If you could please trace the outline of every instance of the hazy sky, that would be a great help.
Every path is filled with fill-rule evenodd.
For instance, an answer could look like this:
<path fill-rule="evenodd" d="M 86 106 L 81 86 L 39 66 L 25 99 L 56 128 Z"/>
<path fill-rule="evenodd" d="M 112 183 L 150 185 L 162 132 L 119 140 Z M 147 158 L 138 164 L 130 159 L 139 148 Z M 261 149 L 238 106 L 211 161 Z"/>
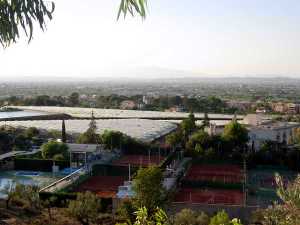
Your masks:
<path fill-rule="evenodd" d="M 4 50 L 0 48 L 0 77 L 11 76 L 91 76 L 117 76 L 134 75 L 135 67 L 139 71 L 151 68 L 163 68 L 188 71 L 208 75 L 246 75 L 271 74 L 292 76 L 300 74 L 300 12 L 300 0 L 149 0 L 149 15 L 144 23 L 139 17 L 133 19 L 129 17 L 125 20 L 115 21 L 120 0 L 56 0 L 56 9 L 53 20 L 49 22 L 47 31 L 43 33 L 36 30 L 33 41 L 28 45 L 24 39 Z"/>

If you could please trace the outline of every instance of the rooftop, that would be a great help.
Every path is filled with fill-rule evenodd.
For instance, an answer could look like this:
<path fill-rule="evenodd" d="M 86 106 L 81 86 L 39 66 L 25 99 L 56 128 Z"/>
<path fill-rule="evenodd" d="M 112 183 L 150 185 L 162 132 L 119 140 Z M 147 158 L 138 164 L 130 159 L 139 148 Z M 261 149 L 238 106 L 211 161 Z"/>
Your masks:
<path fill-rule="evenodd" d="M 137 119 L 110 119 L 106 120 L 96 120 L 97 123 L 98 133 L 102 133 L 106 130 L 110 130 L 119 131 L 129 136 L 145 142 L 150 142 L 163 136 L 171 132 L 177 128 L 176 124 L 171 122 L 155 120 Z M 48 130 L 56 130 L 61 131 L 62 124 L 62 120 L 37 120 L 35 121 L 12 121 L 0 122 L 0 126 L 6 124 L 15 127 L 35 127 L 39 129 Z M 79 134 L 85 132 L 88 128 L 90 120 L 66 120 L 65 123 L 66 128 L 66 132 L 70 134 Z"/>
<path fill-rule="evenodd" d="M 51 113 L 67 114 L 73 117 L 82 118 L 91 117 L 92 110 L 96 118 L 140 118 L 157 118 L 168 117 L 176 119 L 177 118 L 188 117 L 189 113 L 177 112 L 169 112 L 149 111 L 129 110 L 111 109 L 89 108 L 64 107 L 50 107 L 26 106 L 21 107 L 17 107 L 15 108 L 30 110 L 36 110 Z M 208 114 L 209 118 L 212 119 L 216 118 L 221 119 L 219 118 L 226 119 L 232 119 L 235 115 L 215 114 Z M 202 113 L 194 113 L 196 117 L 202 117 L 205 115 Z M 242 115 L 238 115 L 237 118 L 242 120 L 243 116 Z"/>
<path fill-rule="evenodd" d="M 98 149 L 98 145 L 94 144 L 67 144 L 69 148 L 69 152 L 70 151 L 74 153 L 83 153 L 81 152 L 91 153 L 96 152 Z"/>

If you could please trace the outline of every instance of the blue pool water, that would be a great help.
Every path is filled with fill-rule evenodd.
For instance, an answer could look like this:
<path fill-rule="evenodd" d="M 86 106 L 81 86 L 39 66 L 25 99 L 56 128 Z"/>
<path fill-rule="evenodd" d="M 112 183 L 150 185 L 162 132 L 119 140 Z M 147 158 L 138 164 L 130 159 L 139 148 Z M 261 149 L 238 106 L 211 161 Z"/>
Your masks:
<path fill-rule="evenodd" d="M 39 176 L 40 174 L 40 172 L 30 171 L 19 171 L 14 174 L 17 176 Z"/>

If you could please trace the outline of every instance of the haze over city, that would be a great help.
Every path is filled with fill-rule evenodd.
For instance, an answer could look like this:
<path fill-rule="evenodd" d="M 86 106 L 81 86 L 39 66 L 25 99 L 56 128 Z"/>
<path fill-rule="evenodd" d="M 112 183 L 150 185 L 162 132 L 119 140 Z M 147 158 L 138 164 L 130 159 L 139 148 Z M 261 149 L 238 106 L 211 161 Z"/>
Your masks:
<path fill-rule="evenodd" d="M 297 77 L 300 73 L 300 66 L 298 62 L 300 55 L 300 32 L 298 28 L 300 21 L 300 2 L 296 0 L 265 0 L 239 1 L 233 0 L 191 1 L 155 0 L 149 1 L 147 18 L 143 21 L 139 18 L 129 18 L 116 20 L 120 0 L 91 0 L 83 2 L 78 0 L 56 0 L 56 9 L 53 15 L 54 19 L 47 24 L 47 30 L 43 33 L 36 27 L 33 41 L 28 45 L 25 38 L 6 49 L 0 49 L 1 70 L 0 74 L 1 78 L 21 78 L 26 76 L 43 78 L 50 77 L 85 77 L 89 78 L 100 77 L 109 77 L 113 78 L 124 77 L 172 77 L 193 76 L 197 77 L 208 76 L 290 76 Z"/>

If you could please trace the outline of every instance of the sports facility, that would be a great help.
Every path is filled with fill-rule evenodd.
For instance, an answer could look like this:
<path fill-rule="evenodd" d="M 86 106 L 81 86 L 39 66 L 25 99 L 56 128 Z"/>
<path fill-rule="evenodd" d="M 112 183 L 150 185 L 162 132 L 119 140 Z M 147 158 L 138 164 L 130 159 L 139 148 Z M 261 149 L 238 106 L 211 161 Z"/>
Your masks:
<path fill-rule="evenodd" d="M 239 166 L 235 165 L 194 165 L 189 168 L 189 169 L 185 177 L 185 180 L 192 181 L 205 181 L 223 183 L 242 183 L 244 178 L 243 171 Z"/>
<path fill-rule="evenodd" d="M 182 188 L 175 196 L 175 202 L 178 203 L 194 203 L 213 204 L 234 205 L 242 205 L 244 200 L 243 194 L 241 191 L 235 190 L 223 190 L 217 189 L 219 190 L 207 189 L 186 188 Z"/>
<path fill-rule="evenodd" d="M 93 176 L 84 182 L 75 189 L 75 191 L 80 192 L 90 191 L 95 193 L 101 197 L 115 197 L 116 194 L 119 186 L 123 185 L 123 184 L 126 179 L 125 177 L 119 176 Z"/>
<path fill-rule="evenodd" d="M 151 156 L 145 155 L 125 155 L 120 158 L 121 159 L 114 160 L 112 164 L 116 166 L 128 166 L 129 164 L 133 166 L 137 166 L 146 167 L 150 165 L 158 165 L 162 162 L 164 161 L 165 157 L 157 155 L 149 155 Z"/>

